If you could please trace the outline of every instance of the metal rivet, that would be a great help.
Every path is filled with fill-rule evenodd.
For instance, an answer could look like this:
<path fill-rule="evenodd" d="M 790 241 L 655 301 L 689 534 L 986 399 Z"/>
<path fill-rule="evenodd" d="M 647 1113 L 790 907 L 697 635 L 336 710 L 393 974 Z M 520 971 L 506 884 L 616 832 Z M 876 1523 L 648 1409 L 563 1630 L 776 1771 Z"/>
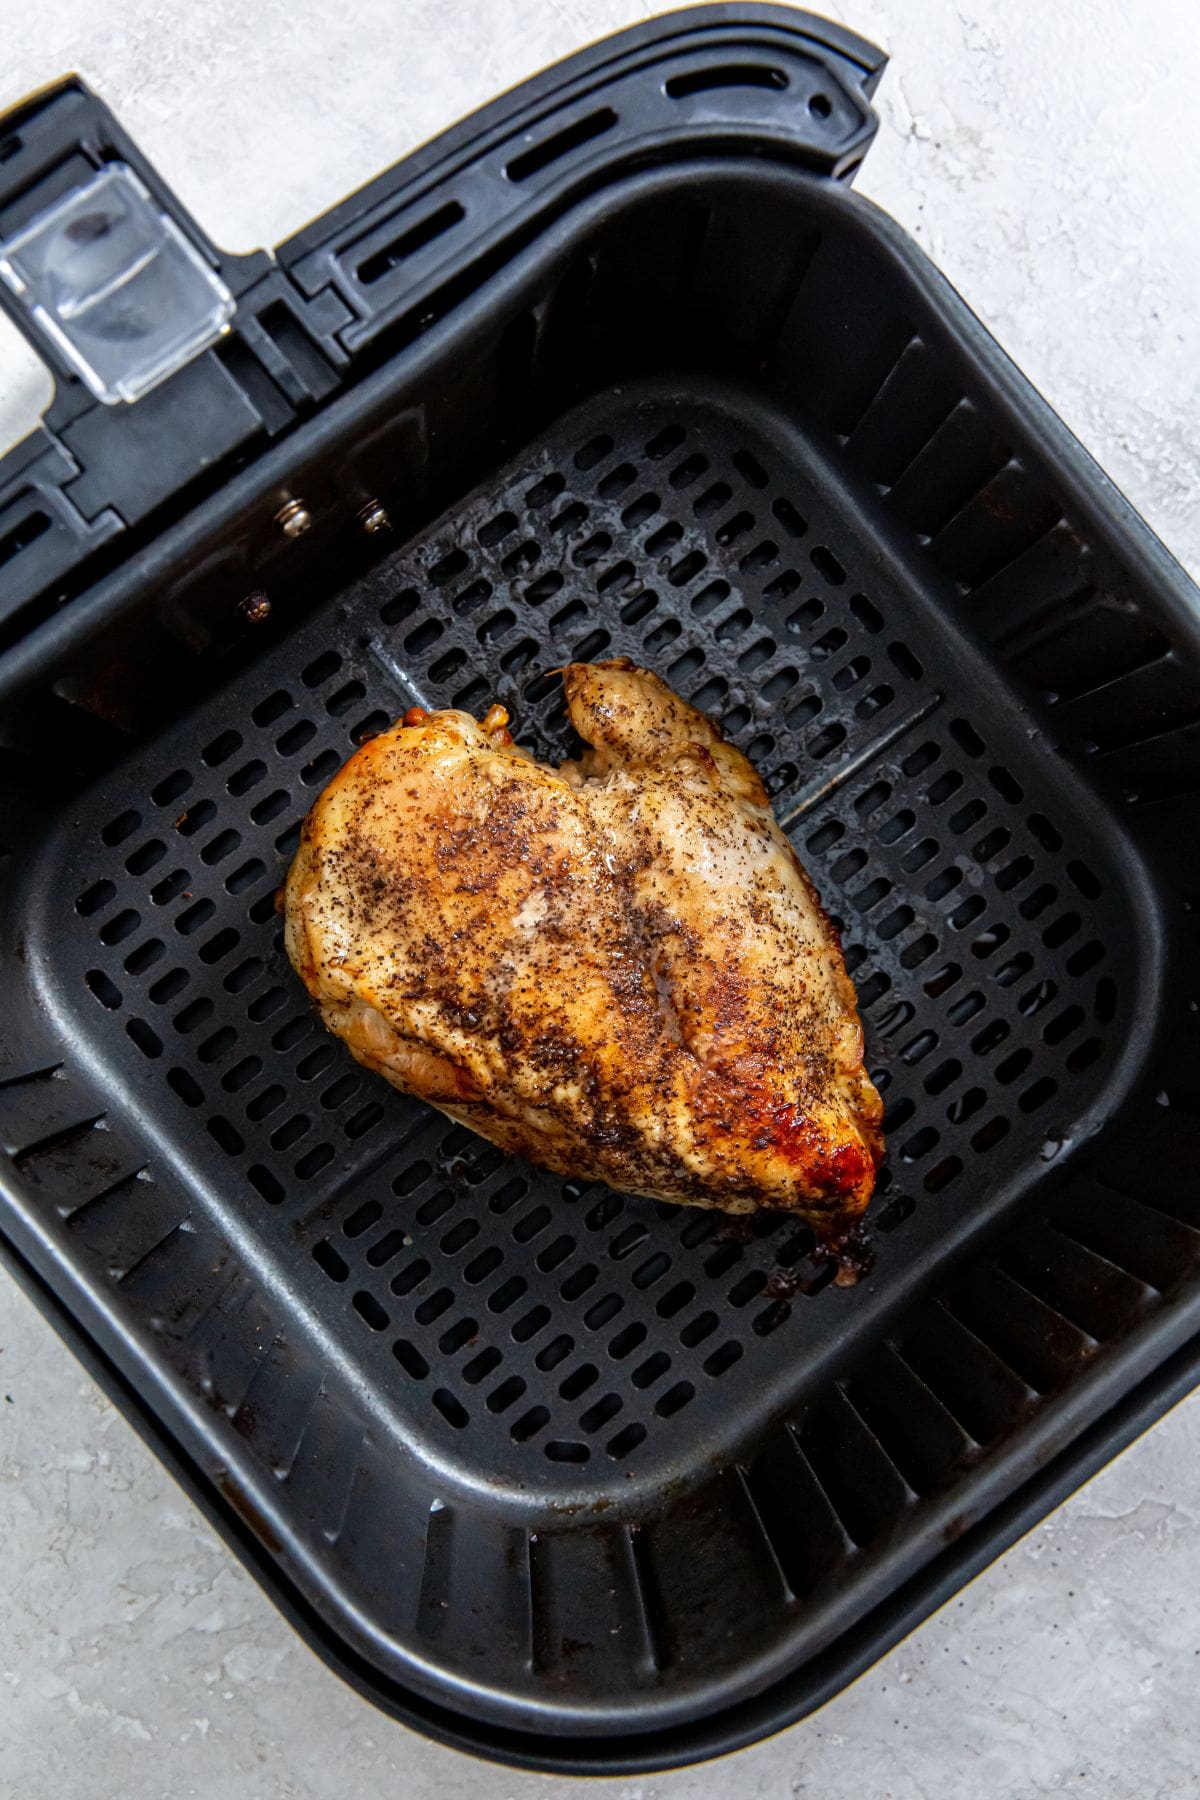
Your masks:
<path fill-rule="evenodd" d="M 378 499 L 374 499 L 361 509 L 358 517 L 364 531 L 371 534 L 390 529 L 391 523 L 387 511 Z"/>
<path fill-rule="evenodd" d="M 275 516 L 275 521 L 288 538 L 297 538 L 307 531 L 312 523 L 312 516 L 303 502 L 299 500 L 293 499 L 287 502 Z"/>
<path fill-rule="evenodd" d="M 270 615 L 271 603 L 269 596 L 261 590 L 255 590 L 245 596 L 240 603 L 240 610 L 250 623 L 257 624 L 264 622 Z"/>

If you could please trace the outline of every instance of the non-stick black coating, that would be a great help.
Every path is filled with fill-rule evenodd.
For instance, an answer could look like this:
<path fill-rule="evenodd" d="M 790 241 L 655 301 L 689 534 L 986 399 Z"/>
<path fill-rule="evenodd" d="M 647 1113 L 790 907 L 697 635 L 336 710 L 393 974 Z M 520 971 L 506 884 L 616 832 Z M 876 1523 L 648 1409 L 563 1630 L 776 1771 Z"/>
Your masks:
<path fill-rule="evenodd" d="M 461 1741 L 505 1756 L 519 1731 L 543 1766 L 605 1760 L 597 1742 L 667 1732 L 679 1758 L 712 1746 L 713 1709 L 728 1709 L 809 1665 L 991 1509 L 1193 1329 L 1196 1245 L 1189 1062 L 1174 1054 L 1189 1000 L 1171 858 L 1189 809 L 1187 716 L 1146 690 L 1159 636 L 1173 632 L 1172 671 L 1188 662 L 1184 590 L 1120 510 L 974 327 L 870 212 L 804 198 L 825 236 L 806 256 L 773 254 L 798 182 L 755 172 L 706 186 L 700 238 L 686 209 L 633 216 L 591 264 L 563 258 L 531 339 L 497 309 L 493 337 L 433 368 L 421 430 L 402 424 L 388 501 L 399 518 L 411 472 L 481 432 L 522 367 L 543 409 L 585 319 L 617 315 L 627 353 L 637 246 L 670 248 L 696 285 L 681 349 L 654 338 L 667 375 L 619 379 L 549 423 L 442 518 L 359 580 L 312 594 L 311 615 L 183 720 L 30 829 L 10 892 L 15 940 L 0 1121 L 20 1179 L 10 1234 L 137 1383 L 297 1597 L 325 1620 L 332 1654 L 402 1712 L 404 1692 L 461 1716 Z M 620 651 L 638 655 L 714 711 L 755 757 L 845 936 L 890 1114 L 891 1163 L 875 1212 L 876 1270 L 855 1290 L 832 1289 L 800 1231 L 769 1219 L 743 1237 L 715 1220 L 564 1185 L 517 1166 L 354 1072 L 320 1031 L 280 954 L 273 898 L 305 803 L 358 737 L 416 700 L 481 706 L 500 696 L 537 749 L 565 748 L 551 663 Z M 731 270 L 776 333 L 757 359 L 738 336 Z M 666 328 L 680 291 L 661 277 L 645 316 Z M 1140 676 L 1115 712 L 1095 694 Z M 1056 746 L 1081 762 L 1100 729 L 1087 786 Z"/>

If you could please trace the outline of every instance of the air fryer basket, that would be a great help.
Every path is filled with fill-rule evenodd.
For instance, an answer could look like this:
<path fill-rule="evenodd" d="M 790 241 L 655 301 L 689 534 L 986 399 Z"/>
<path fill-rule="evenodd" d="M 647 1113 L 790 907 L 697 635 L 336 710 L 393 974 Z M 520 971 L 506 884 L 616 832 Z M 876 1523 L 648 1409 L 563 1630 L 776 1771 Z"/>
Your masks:
<path fill-rule="evenodd" d="M 843 184 L 869 140 L 877 52 L 787 9 L 719 8 L 640 26 L 498 103 L 261 262 L 224 263 L 240 307 L 233 334 L 132 409 L 88 408 L 63 377 L 47 430 L 0 465 L 0 544 L 13 624 L 0 666 L 5 737 L 4 1008 L 0 1028 L 3 1248 L 12 1265 L 313 1643 L 379 1705 L 449 1742 L 543 1769 L 644 1770 L 733 1747 L 804 1713 L 880 1652 L 1194 1379 L 1200 1326 L 1194 842 L 1200 774 L 1200 632 L 1193 588 L 907 238 Z M 554 666 L 624 653 L 657 669 L 747 749 L 842 931 L 888 1120 L 869 1277 L 842 1289 L 803 1226 L 773 1214 L 738 1223 L 551 1178 L 366 1077 L 318 1024 L 284 957 L 275 896 L 308 803 L 355 745 L 411 704 L 510 707 L 521 742 L 557 758 L 569 738 Z M 238 397 L 179 429 L 226 445 L 158 470 L 156 413 L 203 385 Z M 478 208 L 490 157 L 518 194 Z M 92 140 L 119 129 L 78 86 Z"/>

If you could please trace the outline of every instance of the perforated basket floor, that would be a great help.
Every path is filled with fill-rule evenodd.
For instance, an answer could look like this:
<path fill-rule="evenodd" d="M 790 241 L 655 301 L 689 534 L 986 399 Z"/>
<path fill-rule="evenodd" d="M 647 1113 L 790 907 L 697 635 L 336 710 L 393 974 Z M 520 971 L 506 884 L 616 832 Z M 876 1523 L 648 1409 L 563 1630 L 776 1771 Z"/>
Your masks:
<path fill-rule="evenodd" d="M 38 1140 L 24 1094 L 23 1176 L 53 1195 L 80 1257 L 96 1262 L 188 1393 L 239 1443 L 239 1501 L 323 1612 L 415 1687 L 465 1679 L 481 1715 L 552 1704 L 556 1729 L 592 1729 L 761 1687 L 769 1660 L 814 1650 L 883 1583 L 929 1552 L 916 1500 L 941 1493 L 1050 1388 L 1044 1369 L 1078 1353 L 1068 1324 L 1015 1284 L 929 1311 L 897 1343 L 883 1328 L 947 1257 L 1014 1205 L 1114 1108 L 1132 1063 L 1145 940 L 1115 845 L 1063 766 L 1044 759 L 1017 700 L 920 590 L 802 439 L 735 389 L 644 385 L 589 402 L 417 542 L 400 551 L 71 810 L 27 876 L 23 951 L 66 1061 L 85 1060 L 104 1086 L 102 1131 L 89 1104 Z M 889 1153 L 872 1213 L 877 1262 L 856 1289 L 836 1288 L 806 1229 L 779 1215 L 731 1222 L 559 1180 L 514 1161 L 363 1073 L 322 1029 L 283 956 L 275 896 L 309 802 L 354 747 L 410 704 L 510 707 L 521 742 L 556 758 L 569 748 L 555 664 L 624 653 L 647 664 L 716 718 L 763 772 L 778 812 L 842 930 L 887 1118 Z M 683 1570 L 724 1558 L 723 1615 L 706 1615 Z M 704 1523 L 716 1469 L 736 1521 L 718 1535 Z M 1081 1272 L 1115 1305 L 1123 1275 Z"/>

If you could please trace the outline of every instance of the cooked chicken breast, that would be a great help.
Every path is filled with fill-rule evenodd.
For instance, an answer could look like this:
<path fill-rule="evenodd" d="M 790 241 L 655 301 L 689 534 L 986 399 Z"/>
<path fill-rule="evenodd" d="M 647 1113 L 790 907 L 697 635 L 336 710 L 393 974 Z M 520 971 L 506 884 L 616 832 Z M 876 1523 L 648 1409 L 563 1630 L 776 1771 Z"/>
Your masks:
<path fill-rule="evenodd" d="M 548 768 L 514 745 L 498 706 L 480 724 L 463 712 L 414 710 L 351 757 L 310 810 L 285 892 L 287 953 L 329 1025 L 361 1063 L 502 1147 L 556 1171 L 658 1199 L 737 1212 L 774 1207 L 801 1213 L 834 1242 L 868 1203 L 882 1150 L 880 1100 L 863 1067 L 863 1035 L 837 937 L 748 760 L 653 674 L 626 661 L 571 665 L 563 672 L 570 720 L 591 749 L 579 762 Z"/>

